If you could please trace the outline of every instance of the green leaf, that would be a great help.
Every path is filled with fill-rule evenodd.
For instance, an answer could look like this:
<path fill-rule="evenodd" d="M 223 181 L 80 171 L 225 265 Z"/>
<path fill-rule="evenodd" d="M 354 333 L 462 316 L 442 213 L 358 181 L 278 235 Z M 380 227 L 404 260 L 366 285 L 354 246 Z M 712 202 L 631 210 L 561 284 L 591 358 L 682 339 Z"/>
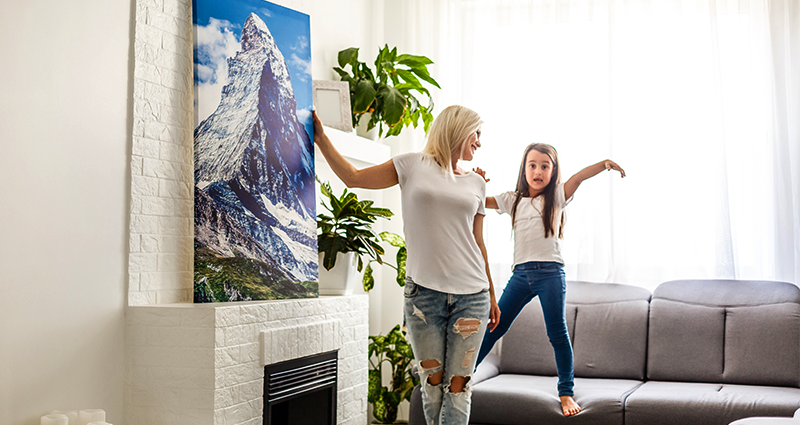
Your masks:
<path fill-rule="evenodd" d="M 382 240 L 390 243 L 390 245 L 397 247 L 404 247 L 405 243 L 402 237 L 392 232 L 384 231 L 379 234 Z"/>
<path fill-rule="evenodd" d="M 388 126 L 393 126 L 399 123 L 403 116 L 406 103 L 406 99 L 399 90 L 393 87 L 385 86 L 378 92 L 378 96 L 381 98 L 383 106 L 383 117 Z"/>
<path fill-rule="evenodd" d="M 422 117 L 424 124 L 424 131 L 427 135 L 427 133 L 433 120 L 434 119 L 432 114 L 428 111 L 423 111 L 422 116 Z"/>
<path fill-rule="evenodd" d="M 352 65 L 358 62 L 358 54 L 359 48 L 351 47 L 343 50 L 338 53 L 338 64 L 342 68 L 348 64 Z"/>
<path fill-rule="evenodd" d="M 417 89 L 424 89 L 419 79 L 415 77 L 413 73 L 402 69 L 398 69 L 396 74 L 405 80 L 407 84 L 409 84 L 412 88 Z M 395 85 L 396 88 L 400 89 L 399 85 Z"/>
<path fill-rule="evenodd" d="M 373 83 L 367 80 L 361 80 L 356 85 L 353 95 L 352 103 L 353 113 L 357 114 L 366 113 L 375 100 L 376 96 L 376 91 L 373 85 Z"/>
<path fill-rule="evenodd" d="M 403 247 L 398 250 L 396 259 L 397 263 L 398 272 L 396 280 L 399 286 L 403 287 L 405 283 L 406 275 L 406 269 L 407 251 L 406 247 Z"/>
<path fill-rule="evenodd" d="M 373 403 L 379 398 L 381 391 L 382 378 L 380 369 L 374 369 L 368 371 L 368 402 Z"/>
<path fill-rule="evenodd" d="M 386 416 L 386 402 L 382 399 L 378 399 L 373 404 L 373 414 L 374 418 L 380 422 L 378 423 L 384 423 Z"/>
<path fill-rule="evenodd" d="M 402 64 L 409 66 L 411 68 L 433 64 L 433 61 L 425 56 L 414 55 L 406 54 L 402 54 L 396 57 L 396 62 Z"/>
<path fill-rule="evenodd" d="M 386 133 L 386 137 L 399 135 L 403 128 L 403 126 L 401 125 L 395 125 L 394 127 L 390 127 L 388 131 Z"/>
<path fill-rule="evenodd" d="M 441 89 L 440 85 L 431 77 L 426 68 L 411 68 L 411 72 L 415 74 L 421 79 L 431 84 L 440 89 Z"/>
<path fill-rule="evenodd" d="M 340 238 L 334 238 L 329 248 L 324 251 L 323 261 L 323 265 L 327 271 L 335 266 L 336 258 L 338 252 L 348 252 L 344 250 L 346 242 Z"/>
<path fill-rule="evenodd" d="M 366 267 L 362 281 L 363 287 L 366 292 L 368 292 L 374 288 L 375 281 L 374 279 L 372 265 L 368 263 Z"/>
<path fill-rule="evenodd" d="M 393 216 L 394 214 L 390 209 L 386 208 L 379 208 L 375 207 L 377 208 L 369 208 L 365 210 L 365 214 L 366 213 L 370 215 L 384 217 L 388 217 L 386 218 Z"/>

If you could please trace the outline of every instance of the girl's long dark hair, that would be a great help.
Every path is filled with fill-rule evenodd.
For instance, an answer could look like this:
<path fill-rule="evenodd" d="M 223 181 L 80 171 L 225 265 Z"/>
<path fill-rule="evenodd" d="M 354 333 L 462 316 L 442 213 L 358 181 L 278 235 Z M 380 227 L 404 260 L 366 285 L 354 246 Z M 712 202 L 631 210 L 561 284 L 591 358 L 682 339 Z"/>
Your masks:
<path fill-rule="evenodd" d="M 539 196 L 543 196 L 544 202 L 544 208 L 541 212 L 545 233 L 545 238 L 555 235 L 554 231 L 556 215 L 556 188 L 561 182 L 561 175 L 557 152 L 553 147 L 547 144 L 538 143 L 534 143 L 527 146 L 523 155 L 518 178 L 513 206 L 511 210 L 512 224 L 513 229 L 516 217 L 516 210 L 520 200 L 524 197 L 530 196 L 525 171 L 527 156 L 532 149 L 549 156 L 553 167 L 551 180 Z M 563 209 L 560 214 L 560 226 L 558 234 L 558 238 L 563 238 L 563 231 L 565 223 L 565 214 Z"/>

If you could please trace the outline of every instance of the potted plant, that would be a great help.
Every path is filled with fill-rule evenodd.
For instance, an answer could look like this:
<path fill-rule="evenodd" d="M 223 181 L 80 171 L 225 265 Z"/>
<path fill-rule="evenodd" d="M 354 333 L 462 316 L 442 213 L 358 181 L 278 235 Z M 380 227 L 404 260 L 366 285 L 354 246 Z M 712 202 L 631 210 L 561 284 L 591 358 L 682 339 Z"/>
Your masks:
<path fill-rule="evenodd" d="M 390 209 L 374 207 L 371 200 L 359 200 L 356 194 L 345 189 L 340 197 L 335 196 L 328 182 L 320 183 L 320 190 L 324 197 L 322 204 L 329 214 L 321 213 L 317 215 L 318 232 L 318 248 L 321 258 L 320 264 L 324 269 L 329 271 L 333 269 L 340 254 L 353 253 L 356 270 L 360 273 L 364 268 L 364 257 L 368 258 L 362 282 L 366 292 L 374 287 L 373 262 L 387 265 L 396 270 L 398 285 L 403 286 L 405 278 L 406 249 L 404 241 L 400 236 L 390 232 L 375 233 L 371 226 L 380 218 L 388 218 L 394 215 Z M 384 262 L 382 256 L 386 253 L 381 244 L 382 240 L 398 247 L 397 266 Z"/>
<path fill-rule="evenodd" d="M 385 131 L 386 137 L 399 135 L 404 127 L 412 125 L 416 128 L 421 118 L 426 135 L 433 118 L 432 113 L 434 106 L 430 92 L 423 82 L 441 89 L 426 67 L 434 62 L 424 56 L 404 54 L 397 55 L 397 47 L 390 49 L 386 44 L 379 52 L 374 62 L 375 68 L 371 69 L 367 63 L 359 61 L 358 55 L 359 49 L 352 47 L 338 52 L 338 66 L 333 69 L 340 75 L 341 80 L 349 82 L 353 128 L 357 127 L 364 114 L 369 114 L 368 130 L 378 127 L 379 138 L 384 136 L 384 124 L 388 127 Z M 416 97 L 424 94 L 428 99 L 427 106 L 423 105 Z M 344 69 L 347 65 L 351 66 L 349 72 Z"/>
<path fill-rule="evenodd" d="M 406 333 L 401 329 L 400 325 L 396 325 L 387 335 L 370 336 L 369 348 L 370 368 L 368 375 L 368 401 L 373 407 L 373 417 L 380 423 L 394 423 L 397 418 L 399 404 L 404 400 L 409 401 L 414 387 L 420 383 L 412 372 L 412 361 L 414 357 L 411 347 L 405 337 Z M 382 374 L 384 364 L 388 364 L 391 370 L 391 378 L 389 386 L 382 385 Z"/>

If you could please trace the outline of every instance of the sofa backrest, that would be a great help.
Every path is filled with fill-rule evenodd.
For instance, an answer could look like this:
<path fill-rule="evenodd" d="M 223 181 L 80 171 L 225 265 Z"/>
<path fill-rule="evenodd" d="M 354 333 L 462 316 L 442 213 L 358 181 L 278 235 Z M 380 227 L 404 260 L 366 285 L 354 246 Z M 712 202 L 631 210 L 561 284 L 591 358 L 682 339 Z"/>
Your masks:
<path fill-rule="evenodd" d="M 685 381 L 798 387 L 800 379 L 800 288 L 790 283 L 768 281 L 721 280 L 682 280 L 662 283 L 654 291 L 650 306 L 647 376 L 650 380 Z"/>
<path fill-rule="evenodd" d="M 574 351 L 575 377 L 588 377 L 644 380 L 646 359 L 648 310 L 651 293 L 645 289 L 628 285 L 579 282 L 567 282 L 566 312 L 568 328 Z M 553 351 L 548 339 L 539 300 L 535 298 L 524 308 L 503 339 L 501 350 L 500 372 L 505 373 L 547 375 L 556 376 L 556 369 Z"/>

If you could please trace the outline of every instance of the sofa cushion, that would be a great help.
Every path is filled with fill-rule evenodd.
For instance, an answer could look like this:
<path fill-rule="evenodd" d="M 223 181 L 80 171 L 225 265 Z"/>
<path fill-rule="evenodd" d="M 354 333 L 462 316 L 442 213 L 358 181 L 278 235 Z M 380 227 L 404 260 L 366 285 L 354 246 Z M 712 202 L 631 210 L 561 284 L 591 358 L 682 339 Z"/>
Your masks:
<path fill-rule="evenodd" d="M 643 300 L 627 301 L 604 304 L 576 305 L 576 317 L 574 321 L 574 336 L 573 343 L 575 376 L 584 377 L 630 379 L 643 380 L 645 375 L 645 367 L 647 331 L 648 302 Z"/>
<path fill-rule="evenodd" d="M 649 347 L 647 369 L 648 379 L 696 382 L 722 382 L 725 312 L 724 308 L 688 304 L 655 298 L 650 302 Z"/>
<path fill-rule="evenodd" d="M 568 282 L 566 305 L 567 324 L 574 351 L 575 377 L 587 377 L 642 380 L 644 376 L 647 342 L 647 323 L 650 292 L 644 289 L 627 285 L 579 282 Z M 548 340 L 539 301 L 535 298 L 521 313 L 502 340 L 500 369 L 501 373 L 510 373 L 555 376 L 556 370 L 553 349 Z"/>
<path fill-rule="evenodd" d="M 745 417 L 756 416 L 790 416 L 800 405 L 800 389 L 783 387 L 750 386 L 719 384 L 648 381 L 639 387 L 627 397 L 625 405 L 625 425 L 716 424 L 726 424 Z"/>
<path fill-rule="evenodd" d="M 786 386 L 798 387 L 800 381 L 800 288 L 787 282 L 714 280 L 684 281 L 663 282 L 654 292 L 650 307 L 650 316 L 647 371 L 648 380 L 658 380 Z"/>
<path fill-rule="evenodd" d="M 553 377 L 507 374 L 503 374 L 474 385 L 472 391 L 472 404 L 470 424 L 529 425 L 535 423 L 580 425 L 580 424 L 623 425 L 623 405 L 625 396 L 640 385 L 639 381 L 576 378 L 576 400 L 584 410 L 578 416 L 564 417 L 556 389 L 557 378 Z"/>
<path fill-rule="evenodd" d="M 800 305 L 793 303 L 783 303 L 771 305 L 738 307 L 728 307 L 726 321 L 724 373 L 722 382 L 756 385 L 798 386 L 800 366 L 800 310 Z"/>

